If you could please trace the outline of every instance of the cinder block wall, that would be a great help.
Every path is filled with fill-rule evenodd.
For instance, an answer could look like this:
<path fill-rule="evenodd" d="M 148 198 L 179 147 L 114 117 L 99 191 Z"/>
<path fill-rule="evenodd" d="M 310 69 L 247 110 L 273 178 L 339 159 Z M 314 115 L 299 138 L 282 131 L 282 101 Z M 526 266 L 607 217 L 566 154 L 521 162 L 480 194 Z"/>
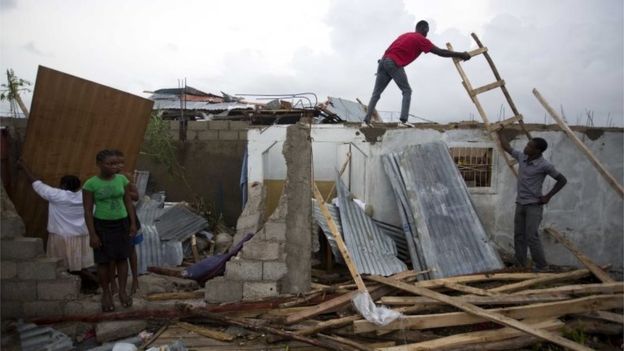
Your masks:
<path fill-rule="evenodd" d="M 169 201 L 192 201 L 198 196 L 202 197 L 206 202 L 212 204 L 218 211 L 222 212 L 226 224 L 234 226 L 242 210 L 242 202 L 240 186 L 240 176 L 245 147 L 247 142 L 247 131 L 250 126 L 247 122 L 239 121 L 189 121 L 187 127 L 187 139 L 183 142 L 179 140 L 180 121 L 169 121 L 169 133 L 178 143 L 177 160 L 183 168 L 183 173 L 186 181 L 172 176 L 162 164 L 157 164 L 146 155 L 140 155 L 137 168 L 150 171 L 150 190 L 156 191 L 165 190 Z"/>

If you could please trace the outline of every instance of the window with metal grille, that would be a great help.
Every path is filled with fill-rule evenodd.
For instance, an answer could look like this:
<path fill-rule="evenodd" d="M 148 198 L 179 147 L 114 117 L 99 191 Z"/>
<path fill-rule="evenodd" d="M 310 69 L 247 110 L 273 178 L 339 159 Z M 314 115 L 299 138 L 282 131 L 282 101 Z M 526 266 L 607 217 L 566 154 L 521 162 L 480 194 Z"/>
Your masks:
<path fill-rule="evenodd" d="M 453 159 L 465 181 L 466 185 L 470 188 L 491 187 L 492 179 L 493 159 L 492 161 L 493 148 L 463 147 L 451 147 L 449 150 Z"/>

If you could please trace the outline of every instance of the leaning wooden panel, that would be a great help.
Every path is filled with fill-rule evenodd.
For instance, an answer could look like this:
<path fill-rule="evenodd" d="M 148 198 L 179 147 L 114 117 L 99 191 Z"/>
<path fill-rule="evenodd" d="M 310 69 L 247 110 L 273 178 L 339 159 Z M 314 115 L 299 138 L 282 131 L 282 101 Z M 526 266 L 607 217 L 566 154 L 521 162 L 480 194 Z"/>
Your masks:
<path fill-rule="evenodd" d="M 98 151 L 105 148 L 113 148 L 121 150 L 126 155 L 125 160 L 126 170 L 134 169 L 152 107 L 153 101 L 45 67 L 39 66 L 22 155 L 35 174 L 48 184 L 57 186 L 61 175 L 70 174 L 78 176 L 83 182 L 89 177 L 97 173 L 95 162 L 95 156 Z M 23 218 L 29 235 L 46 236 L 45 226 L 47 213 L 47 204 L 36 195 L 24 177 L 19 177 L 10 193 L 19 213 Z"/>

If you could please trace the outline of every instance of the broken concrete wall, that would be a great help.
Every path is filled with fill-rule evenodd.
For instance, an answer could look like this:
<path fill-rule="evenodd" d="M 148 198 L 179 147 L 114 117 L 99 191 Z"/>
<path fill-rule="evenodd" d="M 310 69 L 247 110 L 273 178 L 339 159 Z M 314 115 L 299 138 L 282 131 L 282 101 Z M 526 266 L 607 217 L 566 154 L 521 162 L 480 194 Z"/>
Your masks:
<path fill-rule="evenodd" d="M 198 196 L 202 197 L 208 204 L 212 204 L 218 211 L 223 213 L 223 218 L 228 225 L 235 225 L 236 221 L 242 210 L 242 204 L 240 186 L 240 176 L 247 136 L 248 123 L 237 121 L 188 121 L 187 142 L 178 142 L 177 161 L 182 166 L 184 176 L 188 184 L 169 174 L 166 165 L 156 163 L 146 155 L 140 155 L 138 162 L 138 169 L 150 171 L 150 181 L 148 191 L 155 191 L 166 190 L 167 201 L 192 201 Z M 170 134 L 174 140 L 178 141 L 179 131 L 179 121 L 170 121 Z"/>
<path fill-rule="evenodd" d="M 479 125 L 472 124 L 463 126 L 454 125 L 425 127 L 413 129 L 378 129 L 373 133 L 364 135 L 358 126 L 341 125 L 337 126 L 317 125 L 312 127 L 313 152 L 315 181 L 332 181 L 346 158 L 348 151 L 352 151 L 352 160 L 342 178 L 356 196 L 372 206 L 374 218 L 389 223 L 401 225 L 396 202 L 381 163 L 380 155 L 389 152 L 402 150 L 405 146 L 440 140 L 446 142 L 449 147 L 496 147 Z M 568 179 L 568 184 L 545 208 L 542 227 L 552 226 L 568 234 L 570 239 L 599 264 L 612 264 L 614 269 L 622 271 L 624 254 L 623 219 L 621 214 L 624 210 L 622 201 L 584 156 L 563 132 L 554 127 L 539 125 L 531 125 L 533 136 L 546 138 L 550 145 L 545 155 Z M 513 241 L 513 222 L 516 179 L 510 172 L 500 154 L 495 150 L 493 154 L 493 173 L 490 187 L 469 189 L 481 220 L 500 248 L 512 253 Z M 278 158 L 285 135 L 284 127 L 274 126 L 260 133 L 256 131 L 249 131 L 249 182 L 265 179 L 278 179 L 285 176 L 285 166 Z M 615 177 L 623 183 L 624 165 L 622 151 L 624 144 L 624 134 L 622 129 L 581 129 L 576 133 Z M 581 266 L 577 260 L 563 247 L 544 235 L 543 239 L 548 260 L 553 264 Z M 512 142 L 513 147 L 522 149 L 527 141 L 520 133 Z M 549 178 L 543 188 L 550 188 L 555 182 Z"/>

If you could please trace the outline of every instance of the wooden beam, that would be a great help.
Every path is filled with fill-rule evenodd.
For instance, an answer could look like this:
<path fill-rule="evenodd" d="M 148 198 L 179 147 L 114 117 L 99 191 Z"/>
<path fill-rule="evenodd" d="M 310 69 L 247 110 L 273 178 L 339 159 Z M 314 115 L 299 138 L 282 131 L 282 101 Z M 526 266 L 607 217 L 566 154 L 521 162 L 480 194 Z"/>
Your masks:
<path fill-rule="evenodd" d="M 578 260 L 594 274 L 598 279 L 604 283 L 608 283 L 615 282 L 615 279 L 612 278 L 574 245 L 574 244 L 563 235 L 553 228 L 546 228 L 544 231 L 554 237 L 557 241 L 563 245 L 576 256 Z"/>
<path fill-rule="evenodd" d="M 499 296 L 500 294 L 498 293 L 465 285 L 451 282 L 447 282 L 444 286 L 450 289 L 462 292 L 469 294 L 472 294 L 482 296 Z"/>
<path fill-rule="evenodd" d="M 468 54 L 472 57 L 485 53 L 488 49 L 486 47 L 482 47 L 468 52 Z"/>
<path fill-rule="evenodd" d="M 314 196 L 320 208 L 322 214 L 325 218 L 328 224 L 328 226 L 336 242 L 336 244 L 350 272 L 352 277 L 356 284 L 359 292 L 367 292 L 367 289 L 358 271 L 356 266 L 351 257 L 339 231 L 338 230 L 318 188 L 314 182 L 312 182 Z"/>
<path fill-rule="evenodd" d="M 525 290 L 514 293 L 512 295 L 521 295 L 540 294 L 549 293 L 558 294 L 560 293 L 573 295 L 577 296 L 580 295 L 603 294 L 624 294 L 624 282 L 615 282 L 613 283 L 591 284 L 581 284 L 561 286 L 552 288 Z"/>
<path fill-rule="evenodd" d="M 233 335 L 204 327 L 197 326 L 189 323 L 183 322 L 179 322 L 175 324 L 175 325 L 180 327 L 184 329 L 195 333 L 209 338 L 221 341 L 231 341 L 237 338 Z"/>
<path fill-rule="evenodd" d="M 474 97 L 475 96 L 483 93 L 497 88 L 502 87 L 506 84 L 504 80 L 498 80 L 498 81 L 484 85 L 484 86 L 477 88 L 474 89 L 469 92 L 470 95 Z"/>
<path fill-rule="evenodd" d="M 465 295 L 461 297 L 464 301 L 477 305 L 516 305 L 537 303 L 558 301 L 570 299 L 570 296 L 566 294 L 554 294 L 531 295 L 508 295 L 486 296 Z M 427 297 L 415 296 L 385 296 L 380 299 L 381 304 L 390 306 L 405 305 L 424 307 L 428 307 L 439 306 L 443 303 Z"/>
<path fill-rule="evenodd" d="M 591 311 L 593 312 L 588 312 L 580 314 L 578 315 L 585 317 L 602 320 L 605 321 L 620 324 L 624 324 L 624 316 L 620 313 L 616 313 L 605 311 Z"/>
<path fill-rule="evenodd" d="M 533 318 L 556 318 L 565 315 L 588 312 L 595 310 L 605 310 L 624 307 L 624 300 L 622 294 L 615 294 L 613 295 L 607 295 L 591 296 L 575 299 L 556 302 L 543 303 L 486 310 L 493 313 L 502 314 L 508 317 L 516 319 Z M 353 328 L 355 333 L 361 333 L 379 330 L 398 330 L 406 328 L 415 329 L 427 329 L 467 325 L 485 322 L 487 318 L 480 316 L 476 316 L 466 312 L 450 312 L 448 313 L 417 315 L 404 316 L 402 319 L 391 323 L 385 326 L 378 326 L 365 320 L 353 322 Z"/>
<path fill-rule="evenodd" d="M 624 188 L 593 154 L 589 149 L 575 134 L 565 122 L 551 106 L 546 101 L 536 89 L 533 89 L 533 93 L 538 100 L 557 123 L 564 132 L 582 152 L 587 156 L 591 163 L 598 171 L 612 188 L 617 192 L 620 197 L 624 197 Z"/>
<path fill-rule="evenodd" d="M 489 311 L 465 302 L 460 299 L 448 296 L 425 288 L 421 288 L 402 282 L 380 276 L 371 276 L 372 280 L 409 292 L 435 299 L 461 309 L 473 315 L 513 328 L 573 350 L 580 350 L 587 351 L 591 349 L 555 334 L 534 328 L 516 320 L 498 313 Z"/>
<path fill-rule="evenodd" d="M 526 335 L 520 331 L 511 328 L 502 328 L 500 329 L 458 334 L 427 341 L 411 344 L 377 349 L 380 351 L 404 351 L 427 350 L 440 350 L 460 346 L 464 346 L 505 340 L 524 335 Z M 533 328 L 547 330 L 556 330 L 563 327 L 564 323 L 555 319 L 556 320 L 538 321 L 531 321 L 526 323 Z"/>
<path fill-rule="evenodd" d="M 300 335 L 312 335 L 327 329 L 334 328 L 338 328 L 351 323 L 352 322 L 362 319 L 362 317 L 358 315 L 350 315 L 352 316 L 340 317 L 342 318 L 333 319 L 322 322 L 312 327 L 307 328 L 298 330 L 296 333 Z"/>
<path fill-rule="evenodd" d="M 569 280 L 574 280 L 582 278 L 588 276 L 591 272 L 587 269 L 582 269 L 574 271 L 556 274 L 546 277 L 540 277 L 506 285 L 491 289 L 489 291 L 501 293 L 507 293 L 525 289 L 525 288 L 536 285 L 541 284 L 559 282 Z"/>
<path fill-rule="evenodd" d="M 550 277 L 556 275 L 553 273 L 492 273 L 490 274 L 482 274 L 466 275 L 453 277 L 433 279 L 431 280 L 420 281 L 414 284 L 415 286 L 425 288 L 437 288 L 444 287 L 446 283 L 456 283 L 460 284 L 465 283 L 469 283 L 489 281 L 520 281 L 543 277 Z"/>

